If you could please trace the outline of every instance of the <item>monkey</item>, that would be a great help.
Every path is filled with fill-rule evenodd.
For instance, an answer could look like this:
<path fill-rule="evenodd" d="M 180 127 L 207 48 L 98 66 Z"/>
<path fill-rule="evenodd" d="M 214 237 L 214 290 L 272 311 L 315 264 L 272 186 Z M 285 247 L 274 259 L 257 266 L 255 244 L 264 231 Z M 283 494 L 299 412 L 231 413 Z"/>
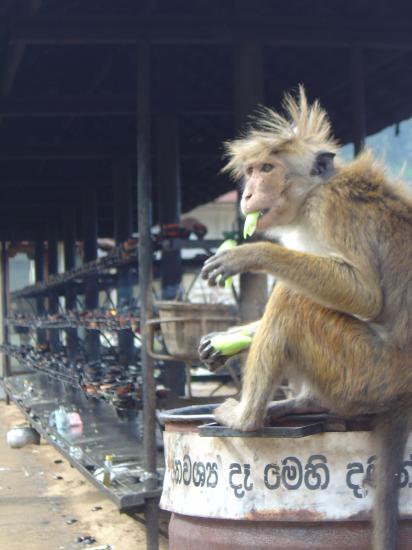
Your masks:
<path fill-rule="evenodd" d="M 374 413 L 378 457 L 373 518 L 373 550 L 396 550 L 398 537 L 398 491 L 400 470 L 411 425 L 412 394 L 412 199 L 403 185 L 390 180 L 381 165 L 369 151 L 364 151 L 350 162 L 344 163 L 338 159 L 339 146 L 333 136 L 329 117 L 318 101 L 309 104 L 302 86 L 297 95 L 286 94 L 281 112 L 262 107 L 242 136 L 225 144 L 227 162 L 224 169 L 243 184 L 240 207 L 243 215 L 258 211 L 257 233 L 265 235 L 269 240 L 246 244 L 218 253 L 206 260 L 201 273 L 211 286 L 224 283 L 227 278 L 243 272 L 265 272 L 274 275 L 278 281 L 269 299 L 252 341 L 245 366 L 240 400 L 230 398 L 216 408 L 214 414 L 217 421 L 235 430 L 254 431 L 263 428 L 267 404 L 284 376 L 307 387 L 301 399 L 292 399 L 290 408 L 312 396 L 324 406 L 347 417 L 368 413 Z M 278 412 L 283 415 L 288 408 L 282 404 Z M 209 349 L 206 354 L 213 363 L 213 352 Z"/>

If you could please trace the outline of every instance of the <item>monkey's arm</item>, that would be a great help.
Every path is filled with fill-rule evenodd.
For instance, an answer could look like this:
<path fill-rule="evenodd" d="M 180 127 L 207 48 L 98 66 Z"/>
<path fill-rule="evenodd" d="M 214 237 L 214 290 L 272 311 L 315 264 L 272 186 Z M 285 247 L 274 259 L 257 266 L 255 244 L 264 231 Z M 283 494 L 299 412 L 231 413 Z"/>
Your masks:
<path fill-rule="evenodd" d="M 208 259 L 202 270 L 202 277 L 208 280 L 210 285 L 214 286 L 220 274 L 219 284 L 223 284 L 226 278 L 242 272 L 255 271 L 262 271 L 270 273 L 285 283 L 323 306 L 356 316 L 367 320 L 375 318 L 381 310 L 382 304 L 382 293 L 379 282 L 379 277 L 373 268 L 361 257 L 356 265 L 350 263 L 339 257 L 329 256 L 322 256 L 294 251 L 272 243 L 263 242 L 240 246 L 234 249 L 222 252 Z"/>
<path fill-rule="evenodd" d="M 245 325 L 231 327 L 226 331 L 225 332 L 230 334 L 239 332 L 242 333 L 247 334 L 250 336 L 254 336 L 261 322 L 261 320 L 257 320 L 257 321 L 252 322 Z"/>
<path fill-rule="evenodd" d="M 200 341 L 198 351 L 200 360 L 207 365 L 210 370 L 215 370 L 224 365 L 227 359 L 232 356 L 224 355 L 218 350 L 216 350 L 212 344 L 211 339 L 215 336 L 220 335 L 242 333 L 253 337 L 256 332 L 261 320 L 248 324 L 229 328 L 227 331 L 210 333 L 202 337 Z"/>

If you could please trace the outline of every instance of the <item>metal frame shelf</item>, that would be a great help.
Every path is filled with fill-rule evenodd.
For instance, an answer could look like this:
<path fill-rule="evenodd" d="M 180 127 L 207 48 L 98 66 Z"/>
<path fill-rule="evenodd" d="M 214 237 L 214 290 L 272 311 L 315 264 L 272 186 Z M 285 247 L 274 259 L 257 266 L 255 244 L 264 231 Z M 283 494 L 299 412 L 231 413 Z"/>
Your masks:
<path fill-rule="evenodd" d="M 44 373 L 36 373 L 10 377 L 3 380 L 3 386 L 7 394 L 13 400 L 32 426 L 49 442 L 76 468 L 101 491 L 114 502 L 121 512 L 131 512 L 143 507 L 146 499 L 160 497 L 161 474 L 158 481 L 159 489 L 152 491 L 146 491 L 145 482 L 144 459 L 141 424 L 137 418 L 119 419 L 111 408 L 103 402 L 95 402 L 87 399 L 81 391 L 75 389 L 64 382 L 51 379 L 49 375 Z M 113 454 L 115 471 L 122 463 L 131 472 L 137 472 L 135 482 L 130 481 L 115 480 L 111 486 L 106 488 L 92 473 L 103 466 L 105 454 Z M 56 407 L 63 404 L 68 408 L 75 407 L 84 422 L 81 433 L 74 430 L 58 431 L 50 425 L 50 415 Z M 163 456 L 159 448 L 158 456 L 159 464 Z"/>
<path fill-rule="evenodd" d="M 97 277 L 106 275 L 110 275 L 110 270 L 124 266 L 128 266 L 132 269 L 137 270 L 137 246 L 126 248 L 125 245 L 121 245 L 105 256 L 93 261 L 87 262 L 77 268 L 49 276 L 49 280 L 30 285 L 11 293 L 11 299 L 24 298 L 32 298 L 56 290 L 65 285 L 78 283 L 83 280 L 92 277 Z M 200 239 L 196 240 L 172 238 L 166 238 L 154 242 L 154 251 L 166 251 L 186 249 L 200 249 L 204 250 L 206 254 L 217 248 L 222 242 L 222 240 L 212 239 Z M 183 260 L 183 262 L 189 265 L 194 262 L 192 260 Z"/>
<path fill-rule="evenodd" d="M 88 262 L 77 268 L 49 276 L 48 281 L 41 282 L 28 286 L 16 291 L 11 294 L 11 299 L 22 298 L 31 298 L 46 293 L 59 287 L 83 279 L 100 275 L 111 269 L 131 264 L 136 262 L 136 254 L 131 252 L 126 252 L 123 247 L 117 247 L 116 250 L 105 256 L 96 260 Z"/>
<path fill-rule="evenodd" d="M 136 314 L 120 313 L 113 309 L 106 312 L 90 312 L 89 317 L 76 315 L 77 312 L 72 312 L 55 314 L 51 316 L 35 316 L 29 314 L 10 316 L 4 320 L 6 324 L 13 327 L 25 328 L 33 330 L 42 329 L 51 329 L 66 330 L 72 328 L 84 328 L 87 330 L 110 331 L 131 330 L 136 331 L 139 325 L 139 318 Z"/>

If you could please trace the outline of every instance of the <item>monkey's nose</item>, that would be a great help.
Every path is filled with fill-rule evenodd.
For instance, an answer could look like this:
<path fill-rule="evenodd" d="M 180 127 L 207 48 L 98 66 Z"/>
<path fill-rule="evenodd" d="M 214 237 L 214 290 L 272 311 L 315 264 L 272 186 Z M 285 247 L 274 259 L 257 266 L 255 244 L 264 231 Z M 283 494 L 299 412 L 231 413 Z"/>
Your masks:
<path fill-rule="evenodd" d="M 247 201 L 251 199 L 253 195 L 253 193 L 246 193 L 248 194 L 244 194 L 243 197 L 244 200 Z"/>

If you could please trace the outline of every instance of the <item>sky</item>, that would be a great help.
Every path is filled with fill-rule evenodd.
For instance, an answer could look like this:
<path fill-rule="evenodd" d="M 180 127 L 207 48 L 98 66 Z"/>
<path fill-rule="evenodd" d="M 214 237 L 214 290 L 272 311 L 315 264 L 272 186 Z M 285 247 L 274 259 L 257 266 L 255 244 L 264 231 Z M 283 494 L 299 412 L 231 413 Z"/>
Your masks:
<path fill-rule="evenodd" d="M 409 183 L 412 187 L 412 118 L 402 122 L 398 125 L 393 125 L 388 127 L 376 134 L 367 137 L 366 142 L 366 146 L 372 150 L 378 158 L 382 159 L 388 170 L 388 174 L 393 177 L 400 178 Z M 353 156 L 353 144 L 348 144 L 342 148 L 342 157 L 346 160 L 350 160 Z"/>

